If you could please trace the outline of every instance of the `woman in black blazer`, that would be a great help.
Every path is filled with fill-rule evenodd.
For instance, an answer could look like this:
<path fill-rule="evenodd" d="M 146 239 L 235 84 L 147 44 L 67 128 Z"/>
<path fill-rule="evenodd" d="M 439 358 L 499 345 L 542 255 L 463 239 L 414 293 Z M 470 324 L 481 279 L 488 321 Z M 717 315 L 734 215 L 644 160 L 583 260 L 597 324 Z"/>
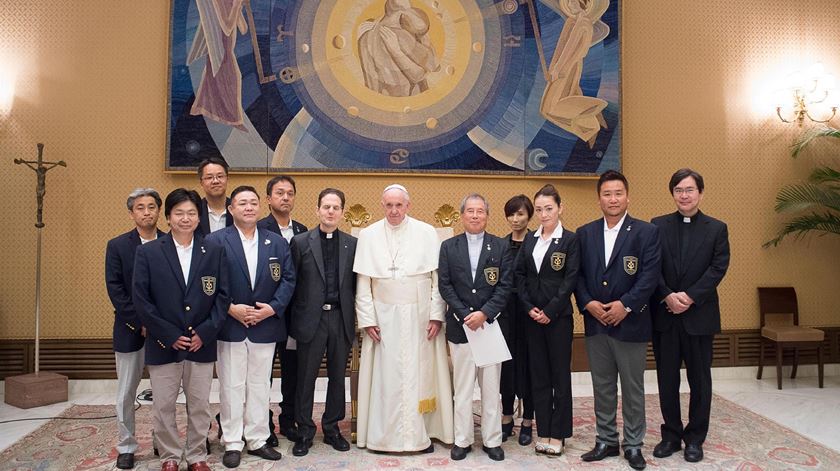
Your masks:
<path fill-rule="evenodd" d="M 521 446 L 528 446 L 532 441 L 532 422 L 534 415 L 527 351 L 526 323 L 532 321 L 519 304 L 515 285 L 510 294 L 506 308 L 506 316 L 500 316 L 500 324 L 513 360 L 502 363 L 500 391 L 502 402 L 502 423 L 503 441 L 513 434 L 513 421 L 515 398 L 519 397 L 522 402 L 522 419 L 518 442 Z M 505 217 L 512 231 L 506 237 L 512 257 L 514 261 L 528 231 L 528 224 L 533 216 L 534 211 L 533 204 L 527 196 L 520 194 L 509 199 L 504 207 Z"/>
<path fill-rule="evenodd" d="M 562 211 L 561 199 L 555 187 L 549 184 L 538 191 L 534 198 L 535 212 L 541 225 L 535 232 L 528 232 L 517 256 L 515 276 L 519 300 L 530 321 L 526 323 L 526 330 L 533 401 L 536 414 L 538 439 L 535 450 L 539 453 L 558 456 L 564 452 L 565 438 L 572 436 L 571 353 L 573 330 L 573 310 L 570 297 L 576 284 L 579 262 L 579 244 L 575 233 L 563 228 L 559 218 Z"/>

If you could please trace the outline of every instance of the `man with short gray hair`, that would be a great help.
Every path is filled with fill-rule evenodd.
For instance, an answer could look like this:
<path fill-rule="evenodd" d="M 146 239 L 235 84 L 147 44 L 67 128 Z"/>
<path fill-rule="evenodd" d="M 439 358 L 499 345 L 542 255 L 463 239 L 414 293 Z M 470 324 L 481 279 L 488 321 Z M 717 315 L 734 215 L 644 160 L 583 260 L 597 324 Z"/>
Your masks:
<path fill-rule="evenodd" d="M 105 278 L 107 291 L 114 308 L 113 340 L 118 384 L 116 407 L 119 437 L 117 448 L 118 455 L 116 466 L 120 469 L 131 469 L 134 465 L 134 454 L 139 446 L 135 436 L 135 424 L 134 401 L 144 366 L 144 339 L 146 332 L 136 312 L 132 299 L 132 288 L 134 257 L 137 246 L 156 239 L 165 233 L 157 229 L 157 225 L 161 203 L 161 198 L 155 190 L 150 188 L 138 188 L 130 193 L 126 202 L 129 218 L 133 221 L 135 228 L 109 241 L 107 245 L 105 259 Z"/>
<path fill-rule="evenodd" d="M 472 352 L 466 330 L 477 332 L 495 322 L 502 316 L 513 284 L 512 262 L 507 241 L 485 231 L 489 214 L 487 200 L 479 194 L 470 194 L 461 202 L 460 217 L 466 232 L 442 242 L 439 260 L 439 288 L 442 298 L 448 305 L 446 313 L 446 334 L 453 364 L 454 400 L 454 422 L 455 442 L 450 453 L 451 460 L 463 460 L 471 450 L 474 441 L 473 400 L 474 385 L 478 379 L 481 395 L 481 425 L 482 449 L 494 461 L 503 461 L 500 388 L 501 363 L 478 366 Z M 507 348 L 502 342 L 498 348 Z"/>

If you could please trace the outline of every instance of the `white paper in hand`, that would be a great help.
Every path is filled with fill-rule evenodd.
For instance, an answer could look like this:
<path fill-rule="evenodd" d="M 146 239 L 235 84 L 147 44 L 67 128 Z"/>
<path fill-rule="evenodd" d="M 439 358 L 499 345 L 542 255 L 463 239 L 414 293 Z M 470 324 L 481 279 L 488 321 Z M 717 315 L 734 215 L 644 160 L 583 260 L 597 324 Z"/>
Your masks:
<path fill-rule="evenodd" d="M 500 328 L 498 321 L 491 323 L 484 322 L 483 327 L 474 331 L 465 325 L 463 325 L 473 356 L 474 361 L 477 367 L 483 367 L 504 362 L 511 359 L 512 357 Z"/>

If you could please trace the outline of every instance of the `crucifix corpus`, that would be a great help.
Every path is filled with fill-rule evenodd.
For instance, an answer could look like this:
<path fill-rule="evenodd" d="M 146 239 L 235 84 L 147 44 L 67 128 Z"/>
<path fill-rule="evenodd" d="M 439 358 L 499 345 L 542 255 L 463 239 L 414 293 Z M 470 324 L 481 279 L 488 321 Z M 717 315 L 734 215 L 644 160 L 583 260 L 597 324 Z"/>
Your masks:
<path fill-rule="evenodd" d="M 59 374 L 48 372 L 39 372 L 40 351 L 41 275 L 42 232 L 45 225 L 43 221 L 43 204 L 46 187 L 46 175 L 49 170 L 57 166 L 66 167 L 65 161 L 49 162 L 43 160 L 43 143 L 37 143 L 38 153 L 37 160 L 31 161 L 20 159 L 14 159 L 15 164 L 24 165 L 36 172 L 37 179 L 36 186 L 36 196 L 37 208 L 35 228 L 37 236 L 35 296 L 35 342 L 34 373 L 5 378 L 5 402 L 20 408 L 27 408 L 67 401 L 67 377 Z"/>

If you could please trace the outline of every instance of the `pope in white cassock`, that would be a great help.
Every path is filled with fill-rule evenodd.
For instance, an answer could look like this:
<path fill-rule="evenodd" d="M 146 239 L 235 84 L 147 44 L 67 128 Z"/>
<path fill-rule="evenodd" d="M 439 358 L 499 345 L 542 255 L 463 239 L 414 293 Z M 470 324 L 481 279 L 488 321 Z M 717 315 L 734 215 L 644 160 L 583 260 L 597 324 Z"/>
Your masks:
<path fill-rule="evenodd" d="M 438 291 L 437 273 L 440 243 L 436 231 L 432 226 L 407 216 L 410 203 L 408 191 L 402 185 L 389 185 L 382 194 L 382 202 L 386 217 L 359 232 L 354 270 L 358 275 L 356 306 L 359 329 L 366 330 L 362 345 L 358 394 L 357 444 L 361 448 L 390 452 L 419 451 L 431 453 L 434 449 L 431 437 L 450 445 L 454 440 L 452 391 L 444 337 L 440 332 L 445 313 L 445 304 Z"/>

